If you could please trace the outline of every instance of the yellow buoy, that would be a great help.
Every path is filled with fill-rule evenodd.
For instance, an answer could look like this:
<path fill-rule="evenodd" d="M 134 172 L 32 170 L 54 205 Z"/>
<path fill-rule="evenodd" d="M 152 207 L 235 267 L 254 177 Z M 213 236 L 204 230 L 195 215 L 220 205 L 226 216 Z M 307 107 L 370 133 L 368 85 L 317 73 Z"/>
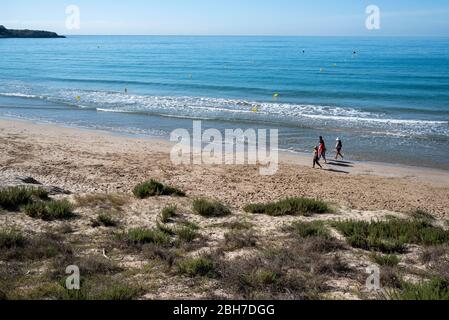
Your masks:
<path fill-rule="evenodd" d="M 76 100 L 79 101 L 80 101 L 81 97 L 80 96 L 76 96 Z"/>
<path fill-rule="evenodd" d="M 252 108 L 252 112 L 257 113 L 258 112 L 258 108 L 259 107 L 255 106 Z"/>
<path fill-rule="evenodd" d="M 278 93 L 274 93 L 273 96 L 273 98 L 278 98 L 280 94 Z"/>

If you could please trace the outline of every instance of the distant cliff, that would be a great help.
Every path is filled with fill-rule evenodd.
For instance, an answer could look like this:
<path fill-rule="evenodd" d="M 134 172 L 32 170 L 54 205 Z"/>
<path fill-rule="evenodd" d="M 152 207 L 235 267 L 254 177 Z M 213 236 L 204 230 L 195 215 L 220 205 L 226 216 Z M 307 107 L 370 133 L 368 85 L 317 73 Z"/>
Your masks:
<path fill-rule="evenodd" d="M 57 33 L 44 31 L 26 30 L 15 30 L 7 29 L 3 26 L 0 25 L 0 38 L 66 38 L 63 36 L 59 36 Z"/>

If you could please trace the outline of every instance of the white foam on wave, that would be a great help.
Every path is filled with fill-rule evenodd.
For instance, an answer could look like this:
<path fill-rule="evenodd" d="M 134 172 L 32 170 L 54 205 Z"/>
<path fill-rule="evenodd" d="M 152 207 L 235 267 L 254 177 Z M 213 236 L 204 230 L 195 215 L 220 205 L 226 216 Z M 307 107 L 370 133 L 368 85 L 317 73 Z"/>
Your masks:
<path fill-rule="evenodd" d="M 21 98 L 38 99 L 42 99 L 46 98 L 44 96 L 28 94 L 20 93 L 0 93 L 0 96 L 7 97 L 16 97 Z"/>
<path fill-rule="evenodd" d="M 129 113 L 146 113 L 168 117 L 206 120 L 210 119 L 223 120 L 276 121 L 277 123 L 302 124 L 313 126 L 324 125 L 339 127 L 366 127 L 378 132 L 384 130 L 386 134 L 392 135 L 438 134 L 449 136 L 449 127 L 445 121 L 440 121 L 413 119 L 403 119 L 393 118 L 385 114 L 369 112 L 354 108 L 307 104 L 282 103 L 277 101 L 261 102 L 237 99 L 179 96 L 152 96 L 127 94 L 118 92 L 96 91 L 83 91 L 72 89 L 59 89 L 46 96 L 17 93 L 0 94 L 17 97 L 36 98 L 60 102 L 81 108 L 91 108 L 100 112 Z"/>

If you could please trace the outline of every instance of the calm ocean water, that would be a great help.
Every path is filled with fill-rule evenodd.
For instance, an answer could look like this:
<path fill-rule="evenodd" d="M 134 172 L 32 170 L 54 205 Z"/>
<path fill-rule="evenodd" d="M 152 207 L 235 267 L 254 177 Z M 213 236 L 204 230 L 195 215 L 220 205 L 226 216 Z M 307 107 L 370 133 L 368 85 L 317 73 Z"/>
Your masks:
<path fill-rule="evenodd" d="M 337 136 L 343 138 L 346 154 L 353 159 L 381 161 L 444 168 L 449 169 L 449 38 L 373 38 L 301 37 L 168 37 L 146 36 L 112 37 L 102 36 L 78 36 L 65 39 L 0 39 L 0 117 L 9 117 L 131 134 L 165 137 L 175 128 L 191 128 L 193 119 L 204 119 L 204 128 L 278 128 L 280 132 L 280 148 L 292 151 L 310 151 L 322 134 L 332 147 Z"/>

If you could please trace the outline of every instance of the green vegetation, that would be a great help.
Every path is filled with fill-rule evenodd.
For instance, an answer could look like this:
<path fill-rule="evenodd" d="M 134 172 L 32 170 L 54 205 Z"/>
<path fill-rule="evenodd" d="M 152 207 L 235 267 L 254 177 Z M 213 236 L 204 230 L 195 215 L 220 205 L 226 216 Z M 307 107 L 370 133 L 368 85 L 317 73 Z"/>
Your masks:
<path fill-rule="evenodd" d="M 48 213 L 47 209 L 47 205 L 43 202 L 34 202 L 26 205 L 22 207 L 22 209 L 26 214 L 32 218 L 39 219 L 47 220 Z"/>
<path fill-rule="evenodd" d="M 28 204 L 32 202 L 32 190 L 24 187 L 9 187 L 0 191 L 0 207 L 6 210 L 10 210 L 11 211 L 19 209 L 21 205 L 22 206 Z"/>
<path fill-rule="evenodd" d="M 97 227 L 101 226 L 108 227 L 115 227 L 119 224 L 118 223 L 110 214 L 104 213 L 99 213 L 97 217 L 92 223 L 93 227 Z"/>
<path fill-rule="evenodd" d="M 176 216 L 177 208 L 177 206 L 176 205 L 172 205 L 164 208 L 161 213 L 161 222 L 166 223 L 170 222 L 171 219 Z"/>
<path fill-rule="evenodd" d="M 194 241 L 198 236 L 198 232 L 190 227 L 186 226 L 184 226 L 176 229 L 175 232 L 178 237 L 180 241 L 189 243 L 190 242 Z"/>
<path fill-rule="evenodd" d="M 402 288 L 398 290 L 395 290 L 389 293 L 390 298 L 394 300 L 449 300 L 449 280 L 445 279 L 438 278 L 434 278 L 429 281 L 417 284 L 405 283 L 402 284 Z"/>
<path fill-rule="evenodd" d="M 135 245 L 141 245 L 149 243 L 160 244 L 166 244 L 170 243 L 170 236 L 166 233 L 162 231 L 157 229 L 152 229 L 136 228 L 128 231 L 127 238 L 128 243 Z"/>
<path fill-rule="evenodd" d="M 27 204 L 23 207 L 23 211 L 29 216 L 36 219 L 41 219 L 47 221 L 60 220 L 64 220 L 72 218 L 76 215 L 73 212 L 73 205 L 67 200 L 56 200 L 58 201 L 42 202 L 35 202 Z"/>
<path fill-rule="evenodd" d="M 210 201 L 206 199 L 196 199 L 193 203 L 193 210 L 198 214 L 204 217 L 221 217 L 226 216 L 231 214 L 231 210 L 221 203 L 217 201 Z"/>
<path fill-rule="evenodd" d="M 180 273 L 186 275 L 190 277 L 203 276 L 214 276 L 214 263 L 211 259 L 204 257 L 198 258 L 189 258 L 182 261 L 178 263 L 178 268 Z"/>
<path fill-rule="evenodd" d="M 228 250 L 236 250 L 248 247 L 255 247 L 257 244 L 257 238 L 255 235 L 253 230 L 232 230 L 224 235 L 225 247 Z"/>
<path fill-rule="evenodd" d="M 145 182 L 138 185 L 133 189 L 133 193 L 137 198 L 142 199 L 155 196 L 173 196 L 171 195 L 177 196 L 184 197 L 185 193 L 182 191 L 173 187 L 165 185 L 155 180 L 151 180 Z"/>
<path fill-rule="evenodd" d="M 371 256 L 372 261 L 376 263 L 381 266 L 394 267 L 398 265 L 400 261 L 400 258 L 396 255 L 384 255 L 376 253 L 373 253 Z"/>
<path fill-rule="evenodd" d="M 47 208 L 49 217 L 52 220 L 58 220 L 69 219 L 74 217 L 73 209 L 74 209 L 72 204 L 67 200 L 58 200 L 56 201 L 52 201 L 47 204 Z"/>
<path fill-rule="evenodd" d="M 425 221 L 415 219 L 410 221 L 408 220 L 395 219 L 387 221 L 376 221 L 368 222 L 351 220 L 335 222 L 332 225 L 344 235 L 351 246 L 367 250 L 372 250 L 387 253 L 404 253 L 406 244 L 435 245 L 449 243 L 449 232 L 437 227 L 432 226 L 431 224 Z"/>
<path fill-rule="evenodd" d="M 330 235 L 329 231 L 326 227 L 322 221 L 316 221 L 312 222 L 294 222 L 291 226 L 291 230 L 295 234 L 299 236 L 304 238 L 311 237 L 321 237 L 329 239 Z"/>
<path fill-rule="evenodd" d="M 26 243 L 26 238 L 19 231 L 13 230 L 0 230 L 0 248 L 3 249 L 9 249 L 17 247 L 23 247 Z"/>
<path fill-rule="evenodd" d="M 17 210 L 21 207 L 32 203 L 34 199 L 41 200 L 48 200 L 48 192 L 43 189 L 39 188 L 15 187 L 10 187 L 0 190 L 0 208 L 11 211 Z"/>
<path fill-rule="evenodd" d="M 423 210 L 419 209 L 416 210 L 411 213 L 411 215 L 412 217 L 417 220 L 421 220 L 429 222 L 429 223 L 435 220 L 434 216 L 431 214 Z"/>
<path fill-rule="evenodd" d="M 272 216 L 299 215 L 303 215 L 307 216 L 312 214 L 316 214 L 329 213 L 332 211 L 328 204 L 322 201 L 305 198 L 288 198 L 275 203 L 259 204 L 252 204 L 245 206 L 244 211 L 251 213 L 258 214 L 264 214 Z"/>

